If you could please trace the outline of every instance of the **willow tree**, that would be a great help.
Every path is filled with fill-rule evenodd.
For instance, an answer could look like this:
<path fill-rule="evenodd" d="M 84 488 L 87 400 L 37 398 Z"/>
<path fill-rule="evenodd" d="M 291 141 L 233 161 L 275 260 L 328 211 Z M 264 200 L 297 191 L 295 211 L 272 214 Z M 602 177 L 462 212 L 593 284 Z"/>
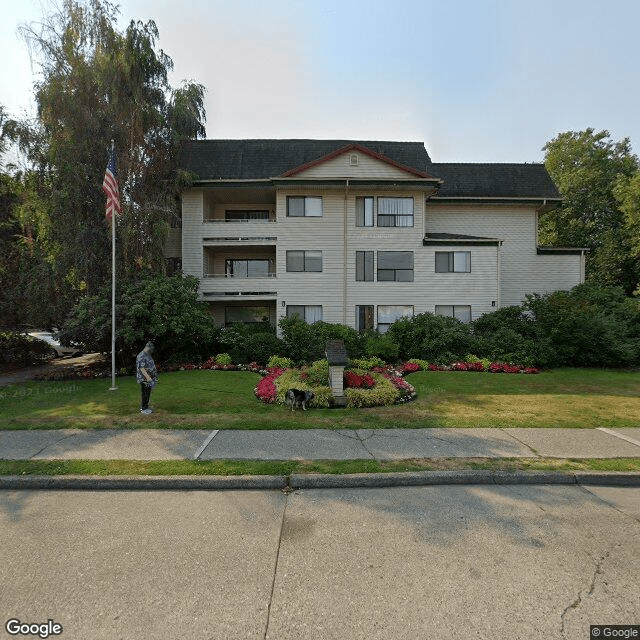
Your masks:
<path fill-rule="evenodd" d="M 118 8 L 104 0 L 64 0 L 62 7 L 38 24 L 23 25 L 20 30 L 40 68 L 40 80 L 34 85 L 38 121 L 23 130 L 22 141 L 39 181 L 38 191 L 50 220 L 48 241 L 55 255 L 56 288 L 59 295 L 68 298 L 68 308 L 82 295 L 99 291 L 110 275 L 110 231 L 105 216 L 105 199 L 101 187 L 112 139 L 116 147 L 118 177 L 123 209 L 117 221 L 119 276 L 135 277 L 138 273 L 157 273 L 163 270 L 162 248 L 172 215 L 177 213 L 179 191 L 186 178 L 177 167 L 178 148 L 183 139 L 205 136 L 204 86 L 191 80 L 174 89 L 167 80 L 174 63 L 158 46 L 159 33 L 154 21 L 131 21 L 125 31 L 117 29 Z"/>

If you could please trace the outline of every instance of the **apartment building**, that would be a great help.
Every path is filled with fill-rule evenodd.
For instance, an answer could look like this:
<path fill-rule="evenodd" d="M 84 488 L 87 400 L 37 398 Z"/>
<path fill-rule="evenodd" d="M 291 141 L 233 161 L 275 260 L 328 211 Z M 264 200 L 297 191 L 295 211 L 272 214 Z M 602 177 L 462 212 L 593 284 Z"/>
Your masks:
<path fill-rule="evenodd" d="M 561 198 L 542 164 L 465 164 L 433 163 L 421 142 L 361 142 L 338 140 L 207 140 L 186 142 L 182 151 L 181 167 L 194 175 L 193 185 L 182 194 L 182 221 L 172 229 L 164 251 L 170 266 L 200 278 L 199 294 L 221 326 L 235 322 L 259 322 L 266 318 L 275 325 L 282 316 L 297 314 L 308 322 L 320 320 L 383 331 L 397 318 L 426 312 L 455 316 L 466 323 L 499 307 L 521 303 L 527 293 L 566 290 L 584 281 L 585 249 L 540 247 L 537 240 L 538 214 L 559 204 Z"/>

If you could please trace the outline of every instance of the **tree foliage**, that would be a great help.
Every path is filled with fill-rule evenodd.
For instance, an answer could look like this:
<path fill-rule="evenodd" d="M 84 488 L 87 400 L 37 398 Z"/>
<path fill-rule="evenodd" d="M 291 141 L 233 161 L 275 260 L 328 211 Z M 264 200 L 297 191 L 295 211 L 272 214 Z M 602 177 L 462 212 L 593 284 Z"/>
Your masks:
<path fill-rule="evenodd" d="M 61 7 L 35 25 L 23 25 L 20 30 L 40 68 L 40 80 L 34 86 L 38 117 L 34 123 L 24 122 L 12 129 L 30 163 L 29 194 L 16 218 L 25 237 L 35 218 L 41 222 L 39 236 L 32 235 L 34 250 L 49 271 L 39 300 L 58 303 L 58 321 L 83 295 L 97 295 L 111 276 L 111 242 L 102 183 L 112 139 L 117 153 L 117 173 L 123 208 L 117 221 L 118 281 L 164 271 L 163 248 L 172 215 L 177 215 L 179 194 L 186 177 L 178 170 L 177 157 L 181 140 L 204 136 L 204 86 L 190 80 L 175 88 L 169 84 L 168 75 L 174 65 L 170 57 L 158 47 L 159 32 L 154 22 L 131 21 L 123 33 L 117 26 L 118 9 L 106 0 L 64 0 Z"/>
<path fill-rule="evenodd" d="M 638 158 L 632 153 L 628 137 L 616 143 L 610 139 L 608 131 L 595 132 L 591 127 L 583 131 L 561 133 L 545 145 L 545 165 L 564 199 L 563 204 L 540 218 L 539 232 L 541 241 L 552 245 L 590 248 L 586 266 L 586 276 L 589 281 L 623 286 L 628 293 L 633 291 L 640 277 L 640 265 L 632 253 L 633 237 L 620 200 L 619 185 L 628 183 L 639 172 Z"/>
<path fill-rule="evenodd" d="M 199 361 L 216 352 L 218 331 L 205 303 L 197 301 L 198 280 L 193 276 L 184 277 L 180 276 L 166 277 L 157 275 L 146 277 L 122 287 L 117 296 L 116 313 L 116 347 L 118 363 L 122 366 L 131 366 L 131 360 L 144 346 L 149 339 L 155 342 L 158 361 L 178 360 L 183 361 L 194 360 Z M 83 345 L 87 350 L 106 353 L 111 351 L 111 293 L 109 287 L 104 287 L 99 294 L 86 296 L 80 301 L 68 316 L 58 336 L 63 344 L 79 343 Z"/>

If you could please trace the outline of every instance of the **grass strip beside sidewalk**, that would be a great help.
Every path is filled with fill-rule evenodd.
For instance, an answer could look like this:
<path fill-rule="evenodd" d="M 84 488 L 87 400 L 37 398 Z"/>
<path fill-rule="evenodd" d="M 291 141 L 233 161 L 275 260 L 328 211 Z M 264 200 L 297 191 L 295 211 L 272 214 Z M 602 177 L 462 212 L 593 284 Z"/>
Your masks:
<path fill-rule="evenodd" d="M 238 461 L 231 460 L 195 461 L 67 460 L 62 461 L 0 460 L 0 476 L 47 476 L 70 475 L 103 476 L 225 476 L 258 475 L 288 476 L 292 474 L 318 473 L 327 474 L 384 473 L 419 471 L 458 470 L 523 471 L 587 471 L 640 472 L 640 458 L 583 459 L 531 458 L 439 458 L 435 459 L 414 459 L 386 462 L 368 460 L 326 461 Z"/>

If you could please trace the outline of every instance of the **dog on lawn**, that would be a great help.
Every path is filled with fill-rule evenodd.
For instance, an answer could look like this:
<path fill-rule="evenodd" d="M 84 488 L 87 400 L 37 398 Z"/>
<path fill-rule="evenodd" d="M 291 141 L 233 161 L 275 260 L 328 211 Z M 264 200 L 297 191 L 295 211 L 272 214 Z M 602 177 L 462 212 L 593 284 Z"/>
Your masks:
<path fill-rule="evenodd" d="M 315 396 L 314 397 L 314 392 L 296 389 L 289 389 L 286 393 L 286 403 L 291 406 L 291 410 L 293 411 L 295 407 L 300 407 L 306 411 L 307 406 Z"/>

